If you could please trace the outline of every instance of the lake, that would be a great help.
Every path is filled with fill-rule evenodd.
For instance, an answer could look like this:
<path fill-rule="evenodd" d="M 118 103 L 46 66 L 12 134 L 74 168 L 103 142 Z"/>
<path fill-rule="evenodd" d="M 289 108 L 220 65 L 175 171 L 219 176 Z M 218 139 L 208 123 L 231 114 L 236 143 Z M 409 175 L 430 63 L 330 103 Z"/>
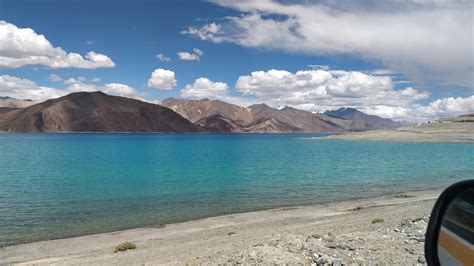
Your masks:
<path fill-rule="evenodd" d="M 467 144 L 413 143 L 324 140 L 308 139 L 323 134 L 75 134 L 0 133 L 0 246 L 67 237 L 184 221 L 218 215 L 279 207 L 318 203 L 444 187 L 456 181 L 474 177 L 474 146 Z"/>

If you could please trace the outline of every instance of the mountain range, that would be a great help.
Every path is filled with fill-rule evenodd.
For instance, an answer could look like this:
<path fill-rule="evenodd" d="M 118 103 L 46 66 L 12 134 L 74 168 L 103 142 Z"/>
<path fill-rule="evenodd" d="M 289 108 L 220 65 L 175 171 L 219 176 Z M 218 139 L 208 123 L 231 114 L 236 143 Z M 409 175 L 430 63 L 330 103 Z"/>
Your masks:
<path fill-rule="evenodd" d="M 232 132 L 275 133 L 296 132 L 317 133 L 324 132 L 339 133 L 351 131 L 362 131 L 374 129 L 395 128 L 402 124 L 391 120 L 370 115 L 351 108 L 344 108 L 324 113 L 314 113 L 289 107 L 278 109 L 263 104 L 259 104 L 243 107 L 218 100 L 203 99 L 199 100 L 192 100 L 168 98 L 157 104 L 150 103 L 128 98 L 108 95 L 101 92 L 79 92 L 25 107 L 17 108 L 0 107 L 0 131 L 43 132 L 53 132 L 57 131 L 72 132 Z M 6 100 L 17 100 L 10 98 Z"/>

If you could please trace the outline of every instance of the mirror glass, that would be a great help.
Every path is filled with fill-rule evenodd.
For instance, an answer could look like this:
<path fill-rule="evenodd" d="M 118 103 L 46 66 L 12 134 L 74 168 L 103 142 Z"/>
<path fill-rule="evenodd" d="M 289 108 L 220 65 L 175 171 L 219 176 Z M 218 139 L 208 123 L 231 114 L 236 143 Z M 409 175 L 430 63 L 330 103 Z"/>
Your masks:
<path fill-rule="evenodd" d="M 444 215 L 438 237 L 438 258 L 441 265 L 474 265 L 474 188 L 469 188 L 457 195 L 449 205 Z"/>

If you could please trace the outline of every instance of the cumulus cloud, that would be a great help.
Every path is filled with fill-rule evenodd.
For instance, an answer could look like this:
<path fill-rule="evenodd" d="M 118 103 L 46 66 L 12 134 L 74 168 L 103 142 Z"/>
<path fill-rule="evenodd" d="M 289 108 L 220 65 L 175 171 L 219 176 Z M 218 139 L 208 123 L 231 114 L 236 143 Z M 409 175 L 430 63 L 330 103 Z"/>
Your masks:
<path fill-rule="evenodd" d="M 416 110 L 422 113 L 422 114 L 426 114 L 431 115 L 437 117 L 449 117 L 455 114 L 463 114 L 471 112 L 474 112 L 474 95 L 468 97 L 462 98 L 464 97 L 451 97 L 439 99 L 433 101 L 426 106 L 419 106 Z"/>
<path fill-rule="evenodd" d="M 372 106 L 361 108 L 361 110 L 367 113 L 395 119 L 402 119 L 410 121 L 422 121 L 433 120 L 441 118 L 447 118 L 474 112 L 474 95 L 466 97 L 450 97 L 438 99 L 432 101 L 426 105 L 422 105 L 417 103 L 407 107 L 397 106 L 388 106 L 384 105 Z"/>
<path fill-rule="evenodd" d="M 276 106 L 283 105 L 291 105 L 300 108 L 312 111 L 322 111 L 333 108 L 342 107 L 355 107 L 359 108 L 363 107 L 383 104 L 390 106 L 407 106 L 416 101 L 428 98 L 430 93 L 419 91 L 410 87 L 399 90 L 394 89 L 394 85 L 392 79 L 387 76 L 376 76 L 356 71 L 308 70 L 304 70 L 293 73 L 283 70 L 271 70 L 267 71 L 254 71 L 250 75 L 240 76 L 235 85 L 236 90 L 241 92 L 245 95 L 252 95 L 264 102 L 269 102 Z"/>
<path fill-rule="evenodd" d="M 148 87 L 153 88 L 169 90 L 170 90 L 177 85 L 176 84 L 175 73 L 172 71 L 159 68 L 160 69 L 155 69 L 152 73 L 150 78 L 147 83 Z"/>
<path fill-rule="evenodd" d="M 70 78 L 62 81 L 66 87 L 62 89 L 40 86 L 30 80 L 8 75 L 0 75 L 0 96 L 7 96 L 19 99 L 44 100 L 61 97 L 70 93 L 83 91 L 88 92 L 101 91 L 108 94 L 140 99 L 140 94 L 133 88 L 124 84 L 118 83 L 109 83 L 102 86 L 89 83 L 84 79 L 80 77 Z"/>
<path fill-rule="evenodd" d="M 165 62 L 170 62 L 171 60 L 171 58 L 166 56 L 163 54 L 158 54 L 157 53 L 156 58 L 158 58 L 158 60 Z"/>
<path fill-rule="evenodd" d="M 183 97 L 200 99 L 203 98 L 214 98 L 218 99 L 221 98 L 229 93 L 229 89 L 227 83 L 218 82 L 214 82 L 204 77 L 202 77 L 195 80 L 193 84 L 189 84 L 185 86 L 185 87 L 181 92 L 181 96 Z"/>
<path fill-rule="evenodd" d="M 207 40 L 216 43 L 228 42 L 247 47 L 259 47 L 317 55 L 352 54 L 365 58 L 379 60 L 389 69 L 401 73 L 415 81 L 423 82 L 428 81 L 466 86 L 472 86 L 474 82 L 472 75 L 474 68 L 474 38 L 472 29 L 473 21 L 472 12 L 474 5 L 472 1 L 386 1 L 319 1 L 315 3 L 301 2 L 290 4 L 269 0 L 248 0 L 242 1 L 214 0 L 216 4 L 239 11 L 240 16 L 229 16 L 216 22 L 190 27 L 181 33 L 195 36 L 202 40 Z"/>
<path fill-rule="evenodd" d="M 223 82 L 215 82 L 205 77 L 200 77 L 191 84 L 186 85 L 181 91 L 181 96 L 186 98 L 197 99 L 207 98 L 215 100 L 219 100 L 234 104 L 241 106 L 248 106 L 254 104 L 261 103 L 257 98 L 253 97 L 247 97 L 239 95 L 232 95 L 229 88 L 227 84 Z"/>
<path fill-rule="evenodd" d="M 108 83 L 102 86 L 101 86 L 87 82 L 78 78 L 69 78 L 63 82 L 67 85 L 66 90 L 68 93 L 75 92 L 82 92 L 80 91 L 88 92 L 101 91 L 107 94 L 126 97 L 133 98 L 139 98 L 137 91 L 133 88 L 127 85 L 119 83 Z"/>
<path fill-rule="evenodd" d="M 8 75 L 0 75 L 0 95 L 19 99 L 42 100 L 46 100 L 51 98 L 55 98 L 63 96 L 67 93 L 63 90 L 47 87 L 37 85 L 36 83 L 30 80 Z"/>
<path fill-rule="evenodd" d="M 199 61 L 204 52 L 199 49 L 195 48 L 194 48 L 192 53 L 188 52 L 177 52 L 177 54 L 181 60 L 188 61 Z"/>
<path fill-rule="evenodd" d="M 199 28 L 193 27 L 189 27 L 187 30 L 181 31 L 181 34 L 186 34 L 195 35 L 199 37 L 200 39 L 205 40 L 211 40 L 218 43 L 222 42 L 226 40 L 223 36 L 221 40 L 217 35 L 221 30 L 221 25 L 214 23 L 208 23 L 210 24 L 206 24 Z"/>
<path fill-rule="evenodd" d="M 103 87 L 102 91 L 108 94 L 110 94 L 128 97 L 134 97 L 138 94 L 137 93 L 135 89 L 127 85 L 119 83 L 108 83 Z"/>
<path fill-rule="evenodd" d="M 48 41 L 44 35 L 37 34 L 32 28 L 19 28 L 15 25 L 4 21 L 0 21 L 0 67 L 9 68 L 16 68 L 28 65 L 43 65 L 52 68 L 77 68 L 92 69 L 106 67 L 114 67 L 115 63 L 107 56 L 93 51 L 88 52 L 84 57 L 77 53 L 68 53 L 60 47 L 55 47 Z"/>

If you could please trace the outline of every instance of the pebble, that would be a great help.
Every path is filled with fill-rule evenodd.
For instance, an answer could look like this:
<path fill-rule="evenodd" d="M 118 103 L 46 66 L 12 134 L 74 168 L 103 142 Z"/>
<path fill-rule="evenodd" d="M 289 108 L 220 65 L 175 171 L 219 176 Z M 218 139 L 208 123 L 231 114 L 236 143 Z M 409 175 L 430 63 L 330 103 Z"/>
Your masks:
<path fill-rule="evenodd" d="M 329 256 L 325 255 L 324 255 L 320 257 L 316 260 L 317 265 L 318 264 L 325 264 L 329 262 L 327 261 L 331 258 Z"/>
<path fill-rule="evenodd" d="M 408 253 L 413 254 L 415 254 L 415 250 L 413 248 L 409 248 L 405 247 L 405 249 Z"/>

